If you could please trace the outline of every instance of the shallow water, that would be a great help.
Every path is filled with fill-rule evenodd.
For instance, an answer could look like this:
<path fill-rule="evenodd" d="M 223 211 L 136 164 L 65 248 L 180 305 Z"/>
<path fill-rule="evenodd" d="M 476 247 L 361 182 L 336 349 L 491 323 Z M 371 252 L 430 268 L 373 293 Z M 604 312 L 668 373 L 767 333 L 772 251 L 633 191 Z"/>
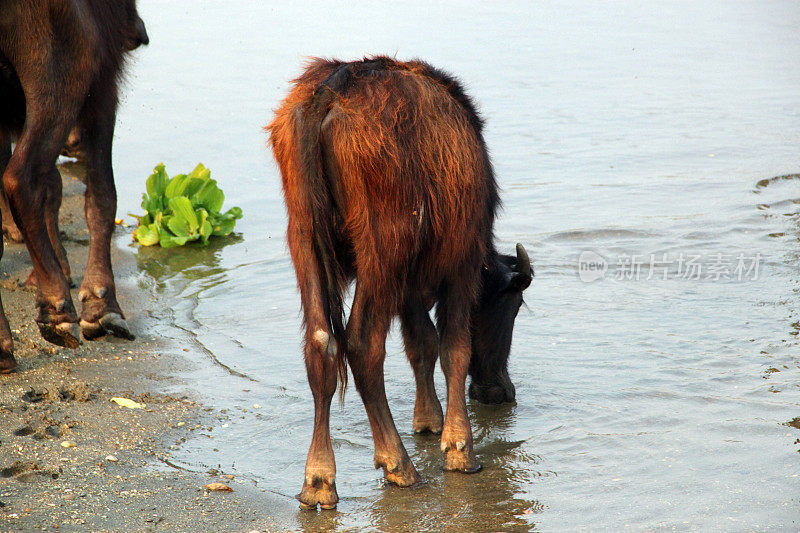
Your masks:
<path fill-rule="evenodd" d="M 372 445 L 366 415 L 354 390 L 332 413 L 340 502 L 338 513 L 298 513 L 290 528 L 316 530 L 322 527 L 380 531 L 646 529 L 797 530 L 800 520 L 800 431 L 784 424 L 800 414 L 800 369 L 797 334 L 800 179 L 759 181 L 800 171 L 800 6 L 795 3 L 582 3 L 538 5 L 526 2 L 406 2 L 387 8 L 369 2 L 281 4 L 238 1 L 138 2 L 153 44 L 136 53 L 118 122 L 115 159 L 121 213 L 137 212 L 144 179 L 159 160 L 174 174 L 203 161 L 220 181 L 230 204 L 244 208 L 238 236 L 205 249 L 138 252 L 142 269 L 175 305 L 168 311 L 176 325 L 192 333 L 204 349 L 188 352 L 199 368 L 187 376 L 209 404 L 228 416 L 211 434 L 188 442 L 174 457 L 195 471 L 219 466 L 288 501 L 299 491 L 314 414 L 300 353 L 299 300 L 284 238 L 285 218 L 277 172 L 261 131 L 306 55 L 354 58 L 367 53 L 396 53 L 399 58 L 421 57 L 459 75 L 482 109 L 505 208 L 495 228 L 501 250 L 522 241 L 534 257 L 536 276 L 517 322 L 510 366 L 518 403 L 498 408 L 469 403 L 481 473 L 471 476 L 442 473 L 437 438 L 412 435 L 413 381 L 395 330 L 388 347 L 386 387 L 397 426 L 425 484 L 409 491 L 385 486 L 372 466 Z M 584 282 L 594 271 L 577 269 L 580 255 L 587 263 L 607 264 L 603 279 Z"/>

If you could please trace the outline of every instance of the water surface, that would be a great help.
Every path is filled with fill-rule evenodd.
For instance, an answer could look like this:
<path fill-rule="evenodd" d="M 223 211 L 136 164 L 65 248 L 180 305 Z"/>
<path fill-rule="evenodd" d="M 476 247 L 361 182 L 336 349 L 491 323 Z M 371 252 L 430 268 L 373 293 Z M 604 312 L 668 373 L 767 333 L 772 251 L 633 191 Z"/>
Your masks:
<path fill-rule="evenodd" d="M 288 528 L 315 530 L 323 527 L 379 531 L 668 529 L 797 530 L 800 523 L 800 431 L 784 424 L 800 414 L 798 347 L 798 206 L 800 179 L 759 181 L 800 171 L 800 6 L 792 2 L 613 3 L 451 2 L 304 2 L 300 5 L 248 1 L 140 2 L 152 45 L 136 53 L 118 122 L 115 159 L 121 213 L 137 211 L 144 178 L 162 160 L 170 173 L 188 171 L 201 160 L 221 182 L 229 204 L 244 208 L 238 237 L 198 251 L 139 251 L 141 267 L 174 305 L 163 314 L 194 335 L 202 348 L 188 352 L 199 368 L 186 377 L 225 418 L 208 437 L 196 438 L 175 453 L 175 460 L 199 471 L 212 466 L 248 479 L 288 503 L 299 490 L 314 415 L 300 350 L 299 300 L 284 237 L 285 219 L 277 170 L 266 147 L 263 128 L 306 55 L 355 58 L 370 52 L 423 58 L 458 75 L 481 107 L 505 206 L 496 228 L 499 249 L 508 250 L 523 242 L 534 257 L 536 276 L 516 325 L 510 372 L 517 389 L 517 404 L 497 407 L 468 404 L 483 472 L 472 476 L 442 473 L 437 438 L 412 435 L 413 380 L 395 330 L 388 346 L 386 390 L 403 441 L 426 483 L 409 491 L 385 486 L 372 464 L 372 444 L 366 415 L 354 390 L 332 416 L 341 503 L 337 513 L 299 513 Z M 608 261 L 605 277 L 587 284 L 578 277 L 578 257 L 588 250 Z M 688 275 L 683 262 L 694 256 L 703 269 L 699 276 Z M 735 274 L 740 259 L 759 270 Z M 651 254 L 662 266 L 650 269 Z"/>

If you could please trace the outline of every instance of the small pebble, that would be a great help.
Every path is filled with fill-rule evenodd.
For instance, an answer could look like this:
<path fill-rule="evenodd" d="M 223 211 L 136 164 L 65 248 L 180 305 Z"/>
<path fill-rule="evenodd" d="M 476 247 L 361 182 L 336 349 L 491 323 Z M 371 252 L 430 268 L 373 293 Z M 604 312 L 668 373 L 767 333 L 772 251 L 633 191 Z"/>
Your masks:
<path fill-rule="evenodd" d="M 229 492 L 234 490 L 226 485 L 222 483 L 217 482 L 208 484 L 202 487 L 210 491 L 225 492 Z"/>
<path fill-rule="evenodd" d="M 118 462 L 118 458 L 116 456 L 112 455 L 108 455 L 105 459 L 110 462 Z"/>
<path fill-rule="evenodd" d="M 68 440 L 64 440 L 66 441 L 61 442 L 61 446 L 65 448 L 73 448 L 77 446 L 76 443 L 73 442 Z"/>

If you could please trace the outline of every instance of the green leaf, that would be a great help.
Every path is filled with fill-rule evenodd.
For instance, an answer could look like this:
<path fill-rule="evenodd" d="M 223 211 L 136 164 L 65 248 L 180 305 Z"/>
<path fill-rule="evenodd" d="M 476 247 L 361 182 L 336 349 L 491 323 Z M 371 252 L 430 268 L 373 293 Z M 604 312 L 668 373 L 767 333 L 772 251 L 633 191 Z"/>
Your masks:
<path fill-rule="evenodd" d="M 155 225 L 148 226 L 144 224 L 137 228 L 134 234 L 135 239 L 142 245 L 147 246 L 151 246 L 159 243 L 159 234 L 158 227 Z"/>
<path fill-rule="evenodd" d="M 188 184 L 189 178 L 184 174 L 180 174 L 173 177 L 169 182 L 166 187 L 165 192 L 165 196 L 168 200 L 175 197 L 182 196 L 187 184 Z"/>
<path fill-rule="evenodd" d="M 161 232 L 159 244 L 164 248 L 168 248 L 185 245 L 189 237 L 175 236 L 172 235 L 167 232 Z"/>
<path fill-rule="evenodd" d="M 220 236 L 229 235 L 233 230 L 235 226 L 235 219 L 221 219 L 214 225 L 212 233 L 214 235 Z"/>
<path fill-rule="evenodd" d="M 164 206 L 163 201 L 159 198 L 150 198 L 147 205 L 145 209 L 151 217 L 156 218 L 159 213 L 163 212 Z"/>
<path fill-rule="evenodd" d="M 213 227 L 211 223 L 206 219 L 201 225 L 200 230 L 200 234 L 202 238 L 204 244 L 207 244 L 210 236 L 213 234 Z"/>
<path fill-rule="evenodd" d="M 147 192 L 151 199 L 160 198 L 164 193 L 168 179 L 168 177 L 166 173 L 164 164 L 162 162 L 154 168 L 153 174 L 147 179 L 146 184 Z"/>
<path fill-rule="evenodd" d="M 224 216 L 230 216 L 237 220 L 242 218 L 243 217 L 243 213 L 241 208 L 237 207 L 234 207 L 230 209 L 225 213 L 224 212 Z"/>
<path fill-rule="evenodd" d="M 215 180 L 210 179 L 196 192 L 192 199 L 192 203 L 196 206 L 201 206 L 205 208 L 211 213 L 217 213 L 221 210 L 224 200 L 224 193 L 219 189 Z"/>
<path fill-rule="evenodd" d="M 210 179 L 210 170 L 205 167 L 201 162 L 195 168 L 189 175 L 189 177 L 198 178 L 202 179 L 204 181 Z"/>
<path fill-rule="evenodd" d="M 175 216 L 183 219 L 188 225 L 190 234 L 195 234 L 200 226 L 191 201 L 185 197 L 178 197 L 170 200 L 169 205 Z"/>
<path fill-rule="evenodd" d="M 203 185 L 207 181 L 200 178 L 194 177 L 189 176 L 187 182 L 186 186 L 184 190 L 183 195 L 187 197 L 192 198 L 196 193 Z"/>
<path fill-rule="evenodd" d="M 166 221 L 166 225 L 173 234 L 177 236 L 184 237 L 189 237 L 191 234 L 191 229 L 187 221 L 183 217 L 179 216 L 172 216 Z"/>

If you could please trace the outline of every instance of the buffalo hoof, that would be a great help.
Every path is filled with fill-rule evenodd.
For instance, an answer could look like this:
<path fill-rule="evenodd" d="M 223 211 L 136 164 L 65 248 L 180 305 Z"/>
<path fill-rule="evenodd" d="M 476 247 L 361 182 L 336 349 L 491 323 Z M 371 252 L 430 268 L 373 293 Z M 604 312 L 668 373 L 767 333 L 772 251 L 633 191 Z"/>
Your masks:
<path fill-rule="evenodd" d="M 445 455 L 445 459 L 444 470 L 471 474 L 478 472 L 482 469 L 476 458 L 471 444 L 465 440 L 456 440 L 443 438 L 441 448 Z"/>
<path fill-rule="evenodd" d="M 437 423 L 433 422 L 419 422 L 415 421 L 413 425 L 413 430 L 415 434 L 423 435 L 430 434 L 434 435 L 438 435 L 442 433 L 442 426 L 441 421 Z"/>
<path fill-rule="evenodd" d="M 44 339 L 56 345 L 73 349 L 77 348 L 80 344 L 80 334 L 77 323 L 71 322 L 63 322 L 55 324 L 47 322 L 42 322 L 36 321 L 41 334 Z"/>
<path fill-rule="evenodd" d="M 333 477 L 321 476 L 311 476 L 306 478 L 301 492 L 297 497 L 300 503 L 300 508 L 307 510 L 315 510 L 318 504 L 322 510 L 330 510 L 335 509 L 339 500 L 335 484 L 335 480 Z"/>
<path fill-rule="evenodd" d="M 427 415 L 419 415 L 415 414 L 413 421 L 413 431 L 417 434 L 441 434 L 443 427 L 443 418 L 440 411 L 438 414 L 435 413 Z"/>
<path fill-rule="evenodd" d="M 13 355 L 10 351 L 0 350 L 0 374 L 7 374 L 12 372 L 16 367 L 17 363 Z"/>
<path fill-rule="evenodd" d="M 82 302 L 82 310 L 80 324 L 84 337 L 88 340 L 93 340 L 103 336 L 108 333 L 121 338 L 131 340 L 135 338 L 129 329 L 115 297 L 115 292 L 113 288 L 102 284 L 89 290 L 86 285 L 86 279 L 84 285 L 79 294 L 79 298 Z"/>
<path fill-rule="evenodd" d="M 375 457 L 375 468 L 383 468 L 384 474 L 386 481 L 395 485 L 402 487 L 408 487 L 419 483 L 421 479 L 416 470 L 412 462 L 406 457 L 398 462 L 391 459 L 381 458 Z"/>
<path fill-rule="evenodd" d="M 117 337 L 129 340 L 133 340 L 135 337 L 130 331 L 124 318 L 118 313 L 111 312 L 103 316 L 97 322 L 90 322 L 83 320 L 80 321 L 80 327 L 84 337 L 88 340 L 93 340 L 103 336 L 109 333 Z"/>
<path fill-rule="evenodd" d="M 479 385 L 473 381 L 470 385 L 468 392 L 471 399 L 476 400 L 484 404 L 495 405 L 505 403 L 513 403 L 515 400 L 515 386 L 509 381 L 505 383 L 486 385 Z"/>

